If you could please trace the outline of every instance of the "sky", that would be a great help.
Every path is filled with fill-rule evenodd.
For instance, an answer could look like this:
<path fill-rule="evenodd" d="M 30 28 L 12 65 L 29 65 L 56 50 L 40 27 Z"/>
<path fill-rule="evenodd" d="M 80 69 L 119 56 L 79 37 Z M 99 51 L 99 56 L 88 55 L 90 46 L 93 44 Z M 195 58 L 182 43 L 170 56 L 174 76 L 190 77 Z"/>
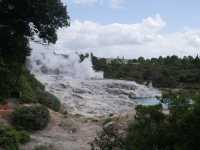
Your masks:
<path fill-rule="evenodd" d="M 62 0 L 67 6 L 70 17 L 71 27 L 60 29 L 58 32 L 58 40 L 57 45 L 59 45 L 61 49 L 65 50 L 87 52 L 91 52 L 100 57 L 117 57 L 117 56 L 129 58 L 134 58 L 142 56 L 145 57 L 154 57 L 171 55 L 175 54 L 180 56 L 189 55 L 195 56 L 200 53 L 200 8 L 199 10 L 200 0 Z"/>

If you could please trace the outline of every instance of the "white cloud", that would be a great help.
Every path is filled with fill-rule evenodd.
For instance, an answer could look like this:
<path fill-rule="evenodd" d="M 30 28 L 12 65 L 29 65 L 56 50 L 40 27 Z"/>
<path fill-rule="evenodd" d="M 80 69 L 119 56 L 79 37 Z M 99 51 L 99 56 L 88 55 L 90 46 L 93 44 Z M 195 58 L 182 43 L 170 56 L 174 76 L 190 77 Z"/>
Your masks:
<path fill-rule="evenodd" d="M 187 55 L 195 55 L 200 52 L 200 30 L 187 30 L 182 32 L 168 33 L 163 33 L 162 30 L 166 25 L 165 21 L 158 15 L 154 17 L 149 17 L 143 20 L 142 22 L 134 24 L 122 24 L 116 23 L 104 25 L 89 21 L 79 22 L 81 21 L 76 21 L 72 22 L 71 27 L 67 28 L 60 29 L 58 32 L 59 41 L 58 39 L 57 45 L 63 50 L 68 50 L 88 52 L 92 52 L 99 56 L 106 57 L 111 57 L 124 56 L 129 58 L 142 56 L 147 57 L 154 57 L 162 55 L 164 56 L 169 55 L 176 54 L 180 56 Z"/>
<path fill-rule="evenodd" d="M 96 4 L 100 1 L 98 0 L 72 0 L 73 3 L 79 5 L 87 5 L 88 6 Z"/>
<path fill-rule="evenodd" d="M 103 5 L 108 3 L 110 6 L 108 6 L 114 9 L 121 8 L 123 7 L 123 4 L 125 0 L 71 0 L 71 2 L 77 5 L 84 6 L 90 6 L 99 5 Z M 62 0 L 64 1 L 66 0 Z"/>
<path fill-rule="evenodd" d="M 115 8 L 114 9 L 118 8 L 122 8 L 122 6 L 124 2 L 124 0 L 111 0 L 111 8 Z"/>

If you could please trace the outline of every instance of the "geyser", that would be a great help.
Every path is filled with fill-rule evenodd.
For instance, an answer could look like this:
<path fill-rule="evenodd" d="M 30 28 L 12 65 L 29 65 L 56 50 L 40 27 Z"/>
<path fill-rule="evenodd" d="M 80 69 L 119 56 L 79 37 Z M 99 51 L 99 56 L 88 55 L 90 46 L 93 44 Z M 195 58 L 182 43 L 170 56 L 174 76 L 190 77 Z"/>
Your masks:
<path fill-rule="evenodd" d="M 147 87 L 143 85 L 138 84 L 133 81 L 109 80 L 103 79 L 103 72 L 95 72 L 93 69 L 91 59 L 90 57 L 81 62 L 78 54 L 68 51 L 61 51 L 60 45 L 48 45 L 42 44 L 35 42 L 30 42 L 31 46 L 33 50 L 31 55 L 28 59 L 28 66 L 32 73 L 35 74 L 36 78 L 42 82 L 45 86 L 46 90 L 57 96 L 61 101 L 65 109 L 71 114 L 79 114 L 88 117 L 93 117 L 106 116 L 112 114 L 120 114 L 127 113 L 134 110 L 136 104 L 137 103 L 133 100 L 139 97 L 142 98 L 151 98 L 161 95 L 160 91 L 151 87 Z"/>
<path fill-rule="evenodd" d="M 38 43 L 34 41 L 31 41 L 30 44 L 33 50 L 32 51 L 31 55 L 28 59 L 28 67 L 31 71 L 31 72 L 37 76 L 37 74 L 59 75 L 61 75 L 67 77 L 65 78 L 85 79 L 103 79 L 103 72 L 98 72 L 94 71 L 92 66 L 91 57 L 85 58 L 84 61 L 80 62 L 80 58 L 78 54 L 78 53 L 73 52 L 69 51 L 61 51 L 58 47 L 60 46 L 54 45 L 50 45 Z"/>

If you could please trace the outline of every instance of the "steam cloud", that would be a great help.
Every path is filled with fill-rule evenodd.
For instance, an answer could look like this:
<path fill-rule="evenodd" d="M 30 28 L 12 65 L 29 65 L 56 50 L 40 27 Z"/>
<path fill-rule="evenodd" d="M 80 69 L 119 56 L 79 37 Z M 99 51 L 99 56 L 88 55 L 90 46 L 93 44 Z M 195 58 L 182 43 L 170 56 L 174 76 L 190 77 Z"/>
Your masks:
<path fill-rule="evenodd" d="M 58 45 L 47 45 L 31 41 L 30 44 L 32 49 L 32 53 L 30 57 L 28 59 L 28 63 L 27 63 L 29 68 L 33 74 L 45 74 L 56 75 L 60 75 L 64 76 L 68 78 L 87 79 L 103 79 L 103 72 L 97 72 L 93 70 L 91 59 L 90 57 L 85 59 L 84 61 L 80 62 L 80 58 L 78 54 L 74 52 L 68 51 L 64 51 L 60 50 Z"/>

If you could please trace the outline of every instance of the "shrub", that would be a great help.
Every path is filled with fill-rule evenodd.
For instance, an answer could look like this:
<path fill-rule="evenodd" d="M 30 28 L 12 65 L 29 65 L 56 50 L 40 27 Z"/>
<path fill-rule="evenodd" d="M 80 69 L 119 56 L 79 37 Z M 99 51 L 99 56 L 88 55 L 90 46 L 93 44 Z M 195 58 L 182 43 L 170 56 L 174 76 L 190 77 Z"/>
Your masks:
<path fill-rule="evenodd" d="M 20 129 L 23 129 L 28 131 L 32 131 L 44 129 L 47 125 L 50 119 L 50 115 L 48 109 L 46 107 L 39 105 L 34 105 L 32 106 L 24 106 L 15 110 L 12 115 L 12 124 L 16 127 Z"/>
<path fill-rule="evenodd" d="M 90 142 L 91 148 L 91 150 L 121 150 L 125 150 L 125 145 L 124 136 L 123 134 L 118 127 L 111 123 L 109 124 L 110 123 L 106 124 L 105 124 L 102 131 L 97 133 L 97 138 L 96 136 L 94 140 L 91 144 Z"/>
<path fill-rule="evenodd" d="M 61 106 L 60 102 L 57 97 L 47 92 L 45 92 L 45 87 L 29 72 L 25 66 L 21 66 L 23 67 L 20 67 L 20 75 L 19 72 L 16 79 L 16 74 L 8 72 L 2 73 L 1 67 L 0 70 L 0 88 L 3 90 L 0 90 L 0 103 L 5 99 L 9 97 L 12 97 L 20 99 L 20 102 L 25 103 L 40 103 L 55 111 L 59 111 Z M 5 79 L 6 81 L 6 82 L 4 81 Z M 7 84 L 2 84 L 5 83 Z"/>
<path fill-rule="evenodd" d="M 19 144 L 24 144 L 30 141 L 30 137 L 28 133 L 23 131 L 18 131 L 10 127 L 6 126 L 0 125 L 0 148 L 2 148 L 6 150 L 19 150 Z"/>
<path fill-rule="evenodd" d="M 53 110 L 58 112 L 60 110 L 61 104 L 57 97 L 56 97 L 48 92 L 39 92 L 38 96 L 38 100 L 40 104 L 44 105 Z"/>
<path fill-rule="evenodd" d="M 165 116 L 162 112 L 161 106 L 157 105 L 158 106 L 137 106 L 136 110 L 137 112 L 135 118 L 135 120 L 129 125 L 128 134 L 126 138 L 126 149 L 129 150 L 135 149 L 138 150 L 142 149 L 145 150 L 152 150 L 156 149 L 161 150 L 163 146 L 163 145 L 168 144 L 163 137 L 168 134 L 166 132 L 165 134 L 164 128 L 166 128 L 164 119 L 165 121 Z"/>
<path fill-rule="evenodd" d="M 197 96 L 191 103 L 191 100 L 187 98 L 177 95 L 171 95 L 163 99 L 167 101 L 169 112 L 164 114 L 161 105 L 151 106 L 136 106 L 136 112 L 135 119 L 130 123 L 125 137 L 120 138 L 120 134 L 110 128 L 107 130 L 104 129 L 102 133 L 96 138 L 92 144 L 92 150 L 98 149 L 103 150 L 123 150 L 123 148 L 126 150 L 195 150 L 199 149 L 200 137 L 200 98 Z"/>
<path fill-rule="evenodd" d="M 19 78 L 20 82 L 19 88 L 20 94 L 20 99 L 24 102 L 30 102 L 28 103 L 33 102 L 36 100 L 36 95 L 34 90 L 31 86 L 26 76 L 25 75 L 21 75 L 20 80 Z"/>
<path fill-rule="evenodd" d="M 51 109 L 55 111 L 59 111 L 61 106 L 60 102 L 57 97 L 45 91 L 44 85 L 41 84 L 34 76 L 35 75 L 31 75 L 27 69 L 23 69 L 23 71 L 19 79 L 18 85 L 19 89 L 18 89 L 20 97 L 19 97 L 22 102 L 29 103 L 38 103 L 38 102 L 43 105 L 46 106 Z"/>
<path fill-rule="evenodd" d="M 19 79 L 18 84 L 18 88 L 19 88 L 18 90 L 20 94 L 18 95 L 20 95 L 20 99 L 24 102 L 32 103 L 33 102 L 37 102 L 37 98 L 38 92 L 44 91 L 44 86 L 33 76 L 35 75 L 31 75 L 27 69 L 23 68 L 22 69 L 23 71 L 22 72 Z"/>
<path fill-rule="evenodd" d="M 16 82 L 17 82 L 19 76 L 19 72 L 17 72 L 21 69 L 16 65 L 5 65 L 5 64 L 0 56 L 0 90 L 1 88 L 0 93 L 0 97 L 3 99 L 10 97 L 12 92 L 17 90 Z"/>
<path fill-rule="evenodd" d="M 20 131 L 18 135 L 18 139 L 21 144 L 23 144 L 27 143 L 31 140 L 30 137 L 29 133 L 25 131 Z"/>

